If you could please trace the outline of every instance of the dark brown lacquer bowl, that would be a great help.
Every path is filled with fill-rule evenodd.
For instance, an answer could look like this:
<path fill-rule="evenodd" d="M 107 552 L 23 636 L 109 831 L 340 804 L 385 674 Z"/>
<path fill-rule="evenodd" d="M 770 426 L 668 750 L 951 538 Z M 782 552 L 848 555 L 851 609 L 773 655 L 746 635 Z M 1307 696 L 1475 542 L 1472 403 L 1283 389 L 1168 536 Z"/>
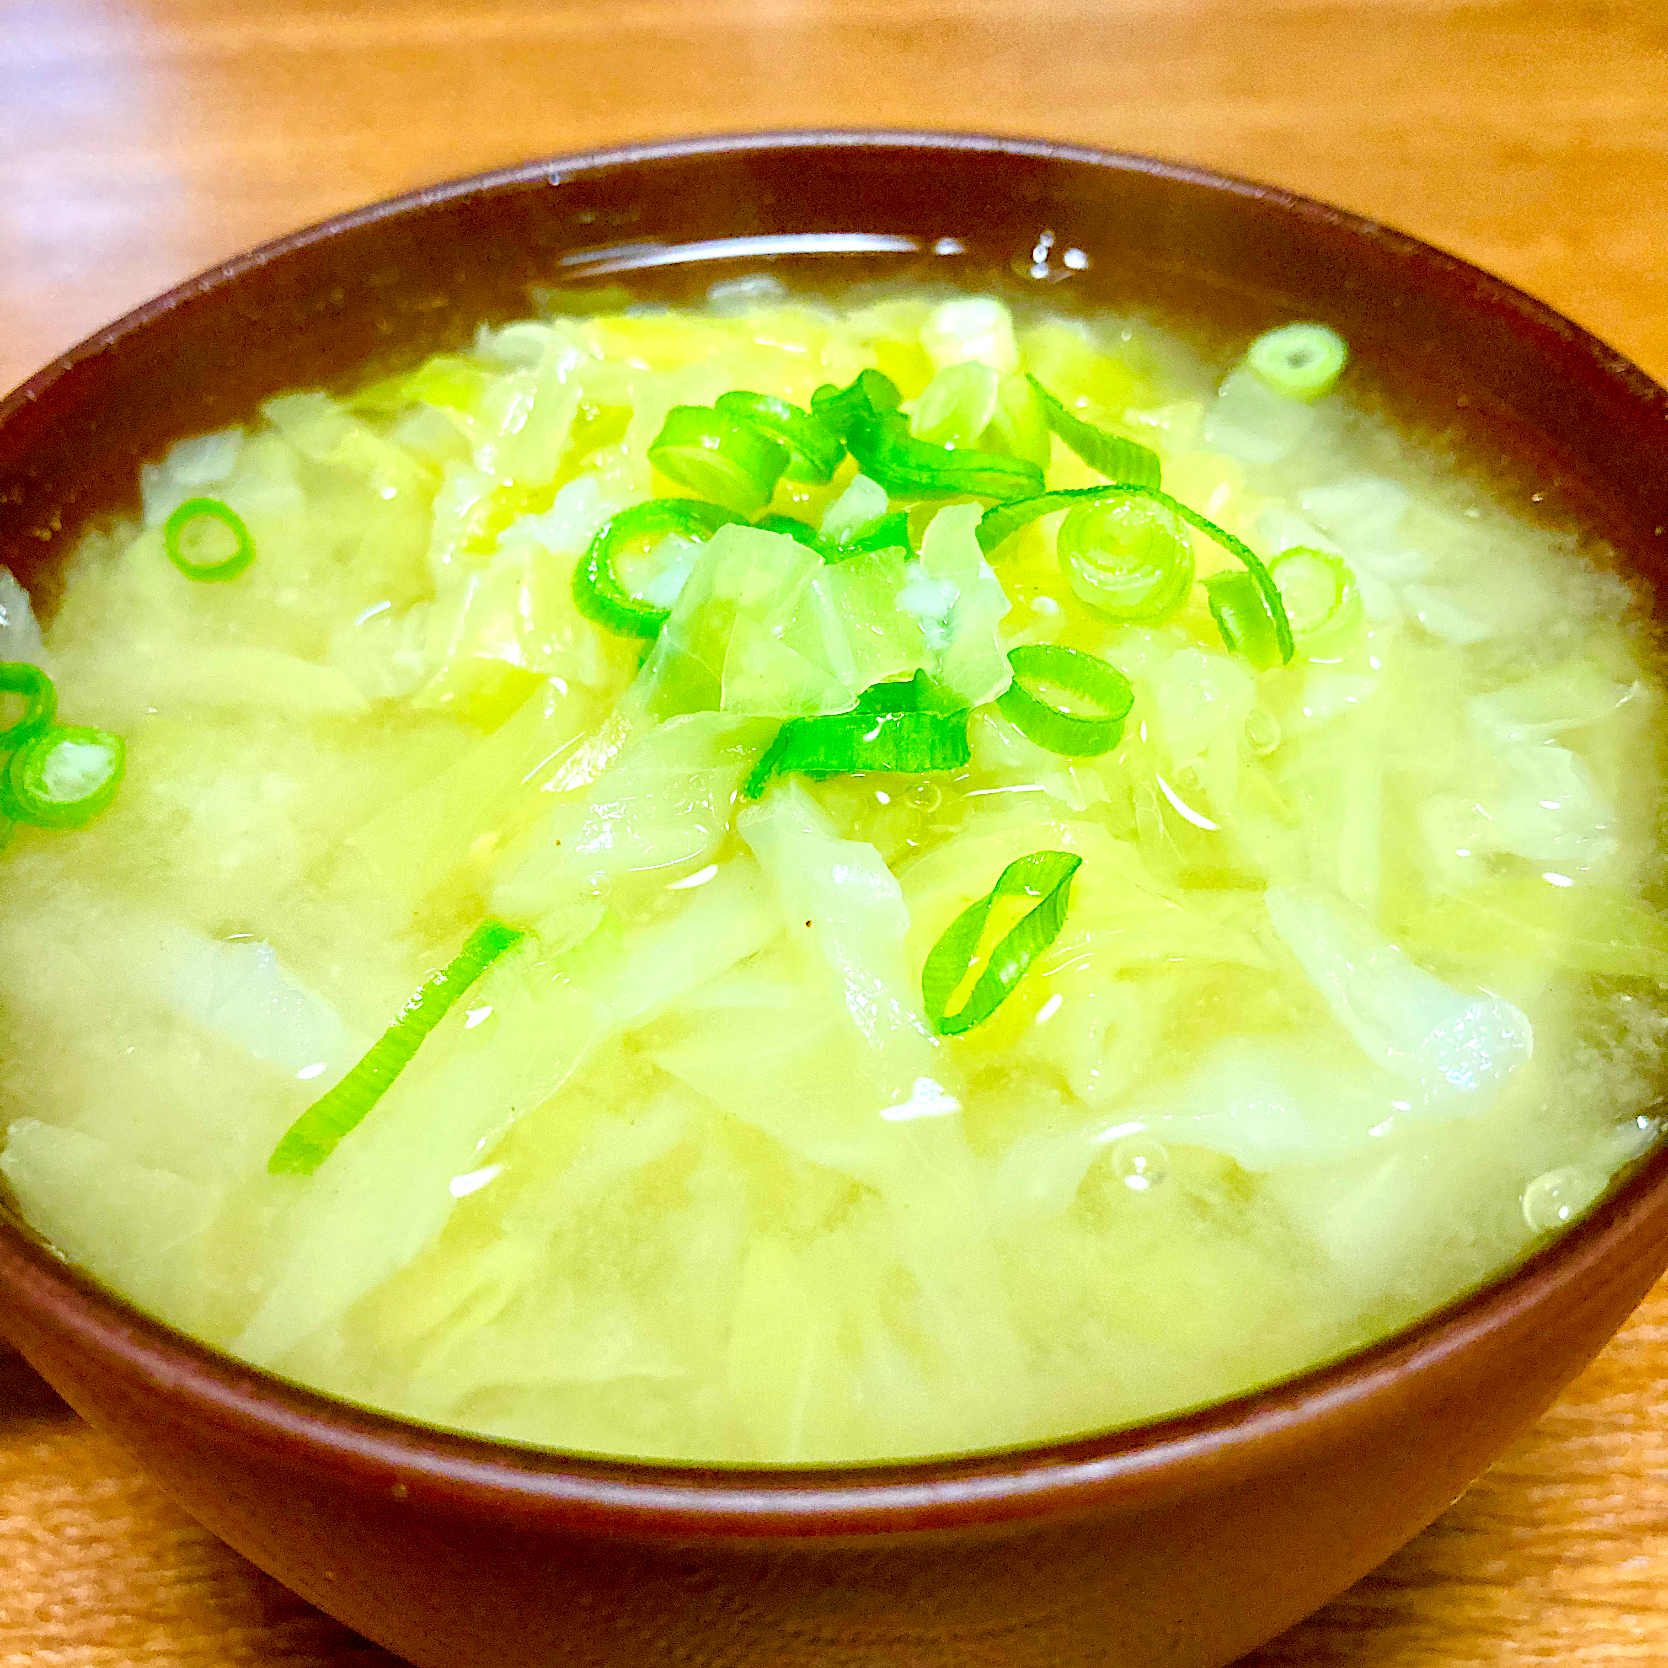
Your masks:
<path fill-rule="evenodd" d="M 1438 1515 L 1602 1346 L 1668 1263 L 1668 1152 L 1658 1151 L 1581 1223 L 1491 1285 L 1387 1342 L 1254 1395 L 1162 1423 L 1047 1447 L 862 1469 L 684 1468 L 576 1457 L 438 1432 L 340 1403 L 239 1365 L 145 1317 L 65 1264 L 0 1206 L 0 1327 L 76 1409 L 131 1449 L 184 1506 L 243 1553 L 328 1612 L 425 1668 L 680 1663 L 776 1668 L 1068 1667 L 1215 1668 L 1270 1637 L 1361 1576 Z M 1283 192 L 1151 161 L 1040 143 L 935 135 L 805 134 L 695 140 L 559 159 L 413 194 L 293 236 L 195 279 L 79 346 L 0 405 L 0 554 L 51 607 L 53 560 L 89 517 L 131 503 L 138 465 L 178 437 L 247 416 L 262 397 L 301 385 L 333 385 L 465 339 L 477 321 L 526 313 L 529 285 L 626 283 L 637 295 L 697 295 L 713 278 L 771 263 L 795 282 L 835 287 L 890 275 L 1034 289 L 1052 304 L 1184 306 L 1239 330 L 1312 315 L 1345 333 L 1367 383 L 1430 432 L 1456 434 L 1484 467 L 1524 466 L 1611 542 L 1649 594 L 1668 597 L 1668 395 L 1601 343 L 1505 284 L 1405 236 Z"/>

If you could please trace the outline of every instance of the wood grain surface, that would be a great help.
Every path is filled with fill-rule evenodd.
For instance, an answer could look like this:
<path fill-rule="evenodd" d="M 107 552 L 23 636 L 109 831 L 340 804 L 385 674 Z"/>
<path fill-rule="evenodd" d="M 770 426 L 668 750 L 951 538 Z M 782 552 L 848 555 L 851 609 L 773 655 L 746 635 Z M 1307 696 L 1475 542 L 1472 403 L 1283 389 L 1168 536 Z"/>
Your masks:
<path fill-rule="evenodd" d="M 1592 328 L 1659 377 L 1668 376 L 1668 0 L 675 0 L 0 0 L 0 388 L 130 305 L 236 249 L 392 190 L 533 155 L 626 138 L 738 127 L 885 124 L 972 128 L 1047 135 L 1183 157 L 1301 189 L 1400 225 L 1507 275 Z M 1541 1423 L 1423 1538 L 1326 1610 L 1253 1658 L 1256 1664 L 1412 1668 L 1531 1663 L 1668 1664 L 1668 1285 Z M 220 1548 L 0 1348 L 0 1668 L 337 1668 L 392 1663 Z"/>

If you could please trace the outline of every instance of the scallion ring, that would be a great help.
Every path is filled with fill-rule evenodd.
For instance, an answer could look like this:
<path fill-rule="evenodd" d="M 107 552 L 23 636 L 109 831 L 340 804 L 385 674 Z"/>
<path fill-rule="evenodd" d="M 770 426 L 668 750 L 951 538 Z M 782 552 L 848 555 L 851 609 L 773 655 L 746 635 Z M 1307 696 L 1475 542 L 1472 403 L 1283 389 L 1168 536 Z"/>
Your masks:
<path fill-rule="evenodd" d="M 168 557 L 180 572 L 190 579 L 201 582 L 225 581 L 235 578 L 249 566 L 255 557 L 254 541 L 244 521 L 228 504 L 214 498 L 196 497 L 183 502 L 167 517 L 163 527 L 164 548 Z M 232 534 L 235 546 L 229 555 L 213 560 L 197 560 L 187 555 L 184 546 L 185 530 L 193 523 L 204 519 L 218 522 Z"/>
<path fill-rule="evenodd" d="M 1279 591 L 1298 646 L 1311 658 L 1346 649 L 1356 636 L 1363 621 L 1363 608 L 1353 572 L 1340 557 L 1306 547 L 1294 547 L 1272 560 L 1268 569 Z"/>
<path fill-rule="evenodd" d="M 1306 402 L 1316 400 L 1334 388 L 1348 360 L 1347 344 L 1336 332 L 1318 323 L 1296 323 L 1273 329 L 1256 338 L 1247 352 L 1246 363 L 1253 373 L 1277 393 Z"/>
<path fill-rule="evenodd" d="M 9 725 L 0 729 L 0 749 L 15 748 L 30 737 L 46 729 L 55 717 L 57 700 L 55 687 L 50 677 L 32 662 L 0 662 L 0 693 L 22 696 L 25 704 L 23 714 Z"/>
<path fill-rule="evenodd" d="M 1204 582 L 1209 608 L 1224 645 L 1259 669 L 1266 669 L 1281 662 L 1279 636 L 1265 598 L 1250 574 L 1235 570 L 1228 570 L 1207 577 Z"/>
<path fill-rule="evenodd" d="M 814 415 L 786 401 L 749 390 L 735 390 L 721 395 L 714 403 L 714 410 L 736 421 L 750 424 L 789 452 L 785 475 L 792 480 L 827 483 L 845 454 L 843 440 Z"/>
<path fill-rule="evenodd" d="M 786 720 L 746 781 L 742 797 L 755 800 L 776 775 L 798 773 L 817 778 L 866 771 L 928 773 L 958 769 L 969 763 L 968 708 L 921 670 L 910 679 L 875 684 L 860 695 L 854 708 L 845 713 Z"/>
<path fill-rule="evenodd" d="M 1156 625 L 1170 618 L 1185 604 L 1193 583 L 1195 564 L 1191 538 L 1185 522 L 1166 506 L 1142 496 L 1115 494 L 1080 502 L 1068 511 L 1056 534 L 1056 555 L 1070 586 L 1079 599 L 1119 622 Z"/>
<path fill-rule="evenodd" d="M 931 949 L 923 966 L 921 988 L 928 1021 L 940 1035 L 962 1034 L 988 1019 L 1015 989 L 1031 964 L 1057 937 L 1066 916 L 1071 882 L 1083 859 L 1067 852 L 1043 850 L 1017 859 L 1003 870 L 992 890 L 957 916 Z M 950 999 L 972 968 L 990 915 L 998 903 L 1009 897 L 1035 898 L 1039 902 L 995 945 L 985 969 L 975 983 L 964 1006 L 954 1014 L 947 1012 Z"/>
<path fill-rule="evenodd" d="M 1161 479 L 1161 463 L 1157 454 L 1139 443 L 1107 433 L 1075 415 L 1036 378 L 1028 375 L 1028 381 L 1039 399 L 1050 428 L 1083 462 L 1117 484 L 1157 488 Z"/>
<path fill-rule="evenodd" d="M 490 918 L 474 930 L 457 956 L 443 969 L 432 973 L 405 1004 L 396 1020 L 334 1087 L 299 1116 L 277 1145 L 268 1163 L 269 1173 L 311 1175 L 328 1158 L 342 1139 L 361 1123 L 413 1058 L 422 1042 L 493 962 L 519 942 L 526 933 Z"/>
<path fill-rule="evenodd" d="M 1018 647 L 1008 654 L 1014 680 L 996 700 L 997 710 L 1035 744 L 1064 757 L 1094 757 L 1117 747 L 1134 700 L 1133 688 L 1123 673 L 1099 657 L 1061 645 L 1037 644 Z M 1070 712 L 1037 694 L 1036 685 L 1050 686 L 1099 710 L 1099 715 Z"/>
<path fill-rule="evenodd" d="M 112 803 L 125 772 L 125 745 L 119 736 L 96 728 L 54 725 L 32 735 L 12 756 L 6 768 L 0 815 L 44 828 L 69 829 L 84 826 Z"/>
<path fill-rule="evenodd" d="M 580 614 L 620 636 L 656 637 L 672 612 L 627 591 L 616 568 L 617 557 L 628 543 L 673 535 L 702 540 L 709 539 L 721 526 L 746 519 L 717 505 L 689 499 L 654 499 L 635 505 L 615 515 L 598 530 L 585 555 L 574 569 L 571 595 Z"/>
<path fill-rule="evenodd" d="M 855 422 L 875 419 L 896 411 L 901 401 L 900 390 L 882 372 L 865 368 L 844 390 L 827 383 L 812 393 L 811 414 L 827 428 L 844 440 Z"/>
<path fill-rule="evenodd" d="M 847 445 L 864 473 L 896 497 L 930 498 L 968 496 L 1004 501 L 1029 497 L 1044 490 L 1043 469 L 1027 460 L 970 448 L 947 448 L 916 439 L 901 416 L 896 413 L 854 421 L 847 434 Z"/>
<path fill-rule="evenodd" d="M 807 547 L 822 553 L 824 549 L 824 543 L 816 528 L 799 518 L 784 514 L 777 513 L 763 516 L 753 524 L 760 529 L 788 537 Z"/>
<path fill-rule="evenodd" d="M 864 553 L 891 549 L 910 550 L 909 515 L 904 509 L 887 513 L 865 530 L 848 541 L 837 543 L 824 542 L 822 547 L 826 562 L 836 563 Z"/>
<path fill-rule="evenodd" d="M 712 501 L 744 515 L 752 515 L 766 506 L 791 457 L 787 447 L 750 422 L 738 420 L 711 407 L 681 405 L 670 408 L 659 432 L 646 451 L 652 466 L 668 479 Z"/>
<path fill-rule="evenodd" d="M 1264 602 L 1275 637 L 1279 660 L 1284 663 L 1291 661 L 1295 647 L 1283 602 L 1265 564 L 1243 541 L 1160 489 L 1121 484 L 1079 489 L 1057 489 L 1029 499 L 996 505 L 982 515 L 977 531 L 978 542 L 987 555 L 1022 526 L 1052 512 L 1096 499 L 1111 501 L 1121 496 L 1138 496 L 1163 506 L 1188 525 L 1201 532 L 1240 561 Z"/>

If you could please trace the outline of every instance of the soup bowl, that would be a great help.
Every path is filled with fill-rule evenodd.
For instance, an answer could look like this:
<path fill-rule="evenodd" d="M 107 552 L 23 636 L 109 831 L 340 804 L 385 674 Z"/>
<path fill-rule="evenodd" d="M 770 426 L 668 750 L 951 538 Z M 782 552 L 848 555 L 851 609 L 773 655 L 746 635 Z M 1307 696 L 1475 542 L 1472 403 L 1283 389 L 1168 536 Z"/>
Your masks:
<path fill-rule="evenodd" d="M 425 1427 L 325 1397 L 216 1353 L 146 1316 L 69 1265 L 0 1204 L 0 1328 L 77 1411 L 128 1448 L 188 1512 L 323 1610 L 425 1668 L 679 1662 L 737 1665 L 1150 1664 L 1214 1668 L 1267 1639 L 1350 1584 L 1436 1517 L 1593 1357 L 1668 1264 L 1668 1150 L 1636 1163 L 1587 1217 L 1482 1288 L 1383 1342 L 1250 1395 L 1148 1425 L 1051 1445 L 856 1468 L 674 1466 L 545 1451 Z M 792 134 L 702 139 L 561 158 L 411 194 L 304 231 L 205 273 L 79 345 L 0 404 L 0 554 L 50 610 L 55 559 L 89 518 L 131 505 L 139 465 L 178 438 L 248 416 L 263 397 L 302 385 L 334 385 L 465 340 L 477 322 L 525 314 L 530 286 L 628 284 L 633 295 L 689 296 L 724 274 L 770 266 L 810 286 L 907 276 L 1044 291 L 1051 306 L 1152 306 L 1246 329 L 1294 315 L 1323 317 L 1346 335 L 1370 385 L 1408 421 L 1451 437 L 1500 480 L 1532 480 L 1611 542 L 1645 594 L 1661 600 L 1668 577 L 1668 395 L 1598 341 L 1500 281 L 1399 233 L 1287 193 L 1178 166 L 1038 142 L 923 134 Z"/>

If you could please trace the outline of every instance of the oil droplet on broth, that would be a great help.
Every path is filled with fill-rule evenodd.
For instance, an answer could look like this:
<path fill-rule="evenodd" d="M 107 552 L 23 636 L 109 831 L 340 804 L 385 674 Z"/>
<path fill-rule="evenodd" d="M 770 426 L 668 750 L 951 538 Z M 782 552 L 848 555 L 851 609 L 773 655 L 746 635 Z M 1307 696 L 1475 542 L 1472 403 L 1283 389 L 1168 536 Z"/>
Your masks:
<path fill-rule="evenodd" d="M 1161 1186 L 1167 1177 L 1169 1164 L 1168 1153 L 1162 1144 L 1147 1135 L 1129 1135 L 1119 1140 L 1112 1149 L 1111 1162 L 1114 1174 L 1133 1192 L 1142 1193 L 1149 1192 Z"/>
<path fill-rule="evenodd" d="M 1570 1166 L 1545 1172 L 1530 1182 L 1523 1192 L 1521 1206 L 1525 1221 L 1532 1231 L 1550 1232 L 1568 1224 L 1595 1203 L 1605 1188 L 1605 1179 L 1580 1166 Z"/>

